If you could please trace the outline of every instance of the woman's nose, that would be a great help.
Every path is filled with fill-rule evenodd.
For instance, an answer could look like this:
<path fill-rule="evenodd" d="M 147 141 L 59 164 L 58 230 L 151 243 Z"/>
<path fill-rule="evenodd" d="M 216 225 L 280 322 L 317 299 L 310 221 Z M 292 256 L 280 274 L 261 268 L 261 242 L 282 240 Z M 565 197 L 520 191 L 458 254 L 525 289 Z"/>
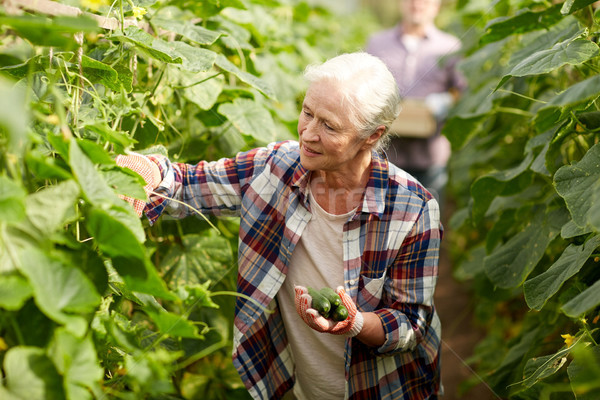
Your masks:
<path fill-rule="evenodd" d="M 313 141 L 318 140 L 317 126 L 314 118 L 310 121 L 306 122 L 300 132 L 301 137 L 302 136 L 303 140 L 309 141 Z"/>

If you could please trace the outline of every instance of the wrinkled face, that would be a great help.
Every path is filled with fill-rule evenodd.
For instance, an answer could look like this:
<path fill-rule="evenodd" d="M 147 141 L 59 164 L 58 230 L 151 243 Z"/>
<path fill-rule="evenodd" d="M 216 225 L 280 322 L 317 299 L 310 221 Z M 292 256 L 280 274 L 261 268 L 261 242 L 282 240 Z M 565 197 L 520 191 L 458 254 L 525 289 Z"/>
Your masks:
<path fill-rule="evenodd" d="M 404 23 L 415 25 L 428 25 L 433 23 L 439 12 L 441 0 L 400 0 L 400 5 Z"/>
<path fill-rule="evenodd" d="M 317 170 L 328 172 L 335 171 L 353 171 L 353 161 L 358 160 L 367 151 L 370 155 L 370 150 L 365 139 L 360 139 L 357 130 L 348 117 L 348 106 L 342 103 L 342 96 L 335 82 L 327 80 L 322 80 L 311 85 L 306 93 L 298 123 L 298 130 L 300 146 L 301 162 L 305 168 L 312 171 Z"/>

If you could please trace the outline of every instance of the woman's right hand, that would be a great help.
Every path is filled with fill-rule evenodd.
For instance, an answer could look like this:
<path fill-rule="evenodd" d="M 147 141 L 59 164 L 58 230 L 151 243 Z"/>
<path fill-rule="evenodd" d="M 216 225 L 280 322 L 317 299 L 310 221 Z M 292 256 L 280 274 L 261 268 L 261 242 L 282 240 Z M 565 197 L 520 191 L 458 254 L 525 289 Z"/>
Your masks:
<path fill-rule="evenodd" d="M 127 155 L 118 155 L 115 160 L 118 165 L 129 169 L 137 173 L 142 176 L 146 183 L 144 187 L 147 196 L 159 185 L 162 179 L 158 166 L 146 157 L 140 154 L 135 153 L 131 153 Z M 138 199 L 134 199 L 127 196 L 120 195 L 119 197 L 121 197 L 133 206 L 138 216 L 141 216 L 145 206 L 146 202 Z"/>

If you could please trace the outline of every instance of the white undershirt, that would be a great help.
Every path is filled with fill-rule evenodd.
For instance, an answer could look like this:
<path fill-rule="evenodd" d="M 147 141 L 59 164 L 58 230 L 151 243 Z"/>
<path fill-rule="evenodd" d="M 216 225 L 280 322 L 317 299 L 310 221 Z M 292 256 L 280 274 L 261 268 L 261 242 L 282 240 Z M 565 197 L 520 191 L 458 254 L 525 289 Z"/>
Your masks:
<path fill-rule="evenodd" d="M 294 388 L 294 394 L 298 400 L 336 400 L 343 399 L 345 390 L 345 372 L 344 353 L 345 337 L 317 332 L 306 325 L 297 314 L 294 301 L 294 286 L 298 285 L 320 289 L 324 287 L 336 288 L 344 283 L 343 249 L 342 244 L 344 224 L 355 211 L 340 215 L 330 214 L 323 210 L 309 192 L 309 200 L 313 214 L 292 254 L 287 276 L 277 297 L 288 339 L 294 356 L 296 381 Z"/>

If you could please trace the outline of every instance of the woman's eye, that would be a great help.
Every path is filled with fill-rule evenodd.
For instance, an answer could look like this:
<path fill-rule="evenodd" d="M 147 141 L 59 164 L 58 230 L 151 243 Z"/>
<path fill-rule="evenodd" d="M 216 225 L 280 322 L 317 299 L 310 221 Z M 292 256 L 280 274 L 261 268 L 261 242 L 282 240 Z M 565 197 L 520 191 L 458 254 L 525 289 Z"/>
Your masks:
<path fill-rule="evenodd" d="M 312 117 L 312 115 L 309 111 L 305 110 L 303 110 L 303 113 L 308 117 Z"/>
<path fill-rule="evenodd" d="M 329 125 L 330 124 L 324 123 L 325 128 L 328 130 L 334 130 L 334 128 Z"/>

